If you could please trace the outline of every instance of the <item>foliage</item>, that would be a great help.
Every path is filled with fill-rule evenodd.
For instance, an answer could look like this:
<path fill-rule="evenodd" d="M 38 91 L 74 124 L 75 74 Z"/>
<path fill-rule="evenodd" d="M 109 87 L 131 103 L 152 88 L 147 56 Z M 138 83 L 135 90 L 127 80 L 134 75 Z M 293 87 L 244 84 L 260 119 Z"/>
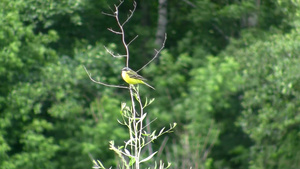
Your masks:
<path fill-rule="evenodd" d="M 242 103 L 244 110 L 240 119 L 239 124 L 249 135 L 255 142 L 251 149 L 252 154 L 252 159 L 251 168 L 297 168 L 299 156 L 297 141 L 299 137 L 299 129 L 295 126 L 299 126 L 299 115 L 298 111 L 299 105 L 299 81 L 300 77 L 298 72 L 300 67 L 298 65 L 300 60 L 298 55 L 300 47 L 298 31 L 293 31 L 292 33 L 284 35 L 271 35 L 267 40 L 257 41 L 245 49 L 236 50 L 233 54 L 240 64 L 244 80 L 250 79 L 243 86 L 245 92 Z"/>
<path fill-rule="evenodd" d="M 174 133 L 157 139 L 152 145 L 157 151 L 157 159 L 162 159 L 161 164 L 171 160 L 173 168 L 249 168 L 254 169 L 267 168 L 298 168 L 300 155 L 299 140 L 299 48 L 299 18 L 300 4 L 298 0 L 275 0 L 254 1 L 184 0 L 182 1 L 168 1 L 168 19 L 166 48 L 160 55 L 158 59 L 140 72 L 156 90 L 152 91 L 141 86 L 140 93 L 149 98 L 155 97 L 156 101 L 145 109 L 151 119 L 159 118 L 152 124 L 151 129 L 160 128 L 174 122 L 178 124 Z M 113 3 L 119 1 L 41 0 L 0 0 L 0 168 L 8 169 L 19 168 L 29 169 L 40 168 L 88 168 L 93 166 L 92 159 L 101 159 L 105 166 L 116 167 L 119 163 L 113 153 L 108 150 L 110 140 L 115 140 L 115 145 L 121 145 L 128 137 L 125 128 L 116 123 L 116 119 L 121 119 L 120 108 L 121 101 L 128 97 L 128 91 L 121 89 L 113 89 L 92 83 L 83 68 L 84 65 L 95 80 L 117 85 L 125 85 L 120 76 L 120 71 L 124 65 L 124 59 L 110 57 L 103 45 L 119 54 L 124 53 L 120 37 L 109 32 L 107 28 L 114 29 L 118 26 L 113 18 L 100 14 L 104 12 L 109 13 Z M 158 2 L 138 0 L 135 16 L 125 27 L 127 42 L 138 34 L 140 36 L 130 45 L 132 69 L 137 70 L 153 56 L 154 40 L 157 20 L 159 16 L 157 12 Z M 125 20 L 132 5 L 132 1 L 126 1 L 120 11 L 121 21 Z"/>

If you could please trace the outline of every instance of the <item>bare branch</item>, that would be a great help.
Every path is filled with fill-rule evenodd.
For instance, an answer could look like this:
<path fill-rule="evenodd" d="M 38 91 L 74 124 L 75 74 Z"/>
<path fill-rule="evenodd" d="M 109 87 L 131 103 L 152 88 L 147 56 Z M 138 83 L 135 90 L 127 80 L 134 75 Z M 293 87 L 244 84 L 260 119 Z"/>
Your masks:
<path fill-rule="evenodd" d="M 136 35 L 127 45 L 129 46 L 134 40 L 138 38 L 138 35 Z"/>
<path fill-rule="evenodd" d="M 119 8 L 122 4 L 124 1 L 125 0 L 118 0 L 120 1 L 119 5 L 113 5 L 117 8 Z"/>
<path fill-rule="evenodd" d="M 159 50 L 155 49 L 156 54 L 154 56 L 151 60 L 138 70 L 135 72 L 138 72 L 144 68 L 148 65 L 159 56 L 159 54 L 165 46 L 165 43 L 167 38 L 167 34 L 165 34 L 164 42 L 163 43 L 160 49 Z"/>
<path fill-rule="evenodd" d="M 151 133 L 151 129 L 149 123 L 150 123 L 149 119 L 149 115 L 147 118 L 146 116 L 146 124 L 148 124 L 148 125 L 144 127 L 146 127 L 146 131 L 149 133 Z M 153 149 L 152 144 L 150 144 L 146 147 L 148 147 L 149 156 L 150 155 L 153 153 Z M 148 136 L 147 138 L 147 142 L 151 140 Z"/>
<path fill-rule="evenodd" d="M 169 138 L 169 137 L 166 136 L 163 141 L 159 149 L 157 156 L 160 158 L 160 157 L 162 153 Z"/>
<path fill-rule="evenodd" d="M 216 24 L 212 23 L 213 27 L 225 38 L 225 40 L 229 41 L 230 39 L 224 32 L 221 28 L 219 28 Z"/>
<path fill-rule="evenodd" d="M 116 31 L 111 28 L 107 28 L 108 30 L 116 34 L 120 34 L 121 36 L 122 32 L 120 32 Z"/>
<path fill-rule="evenodd" d="M 101 13 L 104 15 L 106 15 L 111 17 L 115 17 L 115 14 L 111 14 L 103 12 Z"/>
<path fill-rule="evenodd" d="M 211 150 L 215 144 L 215 143 L 217 139 L 217 135 L 213 140 L 209 147 L 205 152 L 203 155 L 202 159 L 205 160 L 206 160 L 208 155 L 211 151 Z"/>
<path fill-rule="evenodd" d="M 193 3 L 187 0 L 183 0 L 183 2 L 187 3 L 189 5 L 194 8 L 198 7 Z"/>
<path fill-rule="evenodd" d="M 145 123 L 145 126 L 141 129 L 143 130 L 147 127 L 151 125 L 149 124 L 151 124 L 158 119 L 156 118 L 152 120 L 148 123 L 148 121 L 146 125 Z"/>
<path fill-rule="evenodd" d="M 91 76 L 91 75 L 87 70 L 85 66 L 83 66 L 91 81 L 93 81 L 95 83 L 103 85 L 108 87 L 121 88 L 125 89 L 129 89 L 129 87 L 117 85 L 112 85 L 108 84 L 98 81 L 94 80 Z"/>
<path fill-rule="evenodd" d="M 127 56 L 126 63 L 126 67 L 130 66 L 129 65 L 129 51 L 127 43 L 126 45 L 125 37 L 125 33 L 123 27 L 124 26 L 120 23 L 118 14 L 118 10 L 119 6 L 125 1 L 120 1 L 120 4 L 119 5 L 115 5 L 115 11 L 116 9 L 115 14 L 115 18 L 120 29 L 122 37 L 122 42 L 125 48 L 126 52 L 126 58 Z"/>
<path fill-rule="evenodd" d="M 121 54 L 114 55 L 113 51 L 109 50 L 105 45 L 104 47 L 108 53 L 112 56 L 116 58 L 125 57 L 127 56 L 124 55 L 119 55 Z"/>
<path fill-rule="evenodd" d="M 133 3 L 133 9 L 128 11 L 130 12 L 130 13 L 126 20 L 121 24 L 120 20 L 119 19 L 119 7 L 123 4 L 124 0 L 120 0 L 120 3 L 118 5 L 114 5 L 115 9 L 116 10 L 112 13 L 114 14 L 109 14 L 102 12 L 104 14 L 113 17 L 115 17 L 117 23 L 120 29 L 120 31 L 116 31 L 111 28 L 108 28 L 109 32 L 110 30 L 111 32 L 122 36 L 122 42 L 126 52 L 126 55 L 124 55 L 126 58 L 126 67 L 129 67 L 129 51 L 128 46 L 139 36 L 137 36 L 134 38 L 128 43 L 126 43 L 125 36 L 124 26 L 132 17 L 136 9 L 137 5 L 135 1 Z M 117 57 L 111 53 L 113 52 L 109 52 L 112 56 Z"/>
<path fill-rule="evenodd" d="M 133 14 L 136 9 L 137 4 L 135 3 L 137 2 L 133 1 L 133 8 L 134 6 L 133 10 L 130 10 L 130 14 L 127 18 L 123 23 L 122 26 L 123 26 L 130 20 L 133 15 Z"/>

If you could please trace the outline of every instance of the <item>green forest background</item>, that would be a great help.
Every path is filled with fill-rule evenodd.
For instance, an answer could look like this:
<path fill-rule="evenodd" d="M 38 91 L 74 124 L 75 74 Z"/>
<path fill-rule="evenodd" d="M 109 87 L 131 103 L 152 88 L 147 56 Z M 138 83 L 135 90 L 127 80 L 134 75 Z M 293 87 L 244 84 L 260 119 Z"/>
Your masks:
<path fill-rule="evenodd" d="M 173 133 L 165 135 L 154 142 L 152 147 L 160 152 L 153 159 L 172 162 L 172 169 L 202 168 L 207 169 L 299 169 L 300 161 L 300 0 L 169 0 L 167 4 L 167 40 L 164 49 L 158 59 L 140 72 L 156 89 L 155 91 L 140 85 L 142 99 L 155 97 L 155 101 L 146 109 L 151 119 L 158 119 L 151 125 L 152 130 L 159 129 L 174 122 L 178 124 Z M 115 19 L 101 13 L 110 13 L 117 1 L 95 0 L 0 0 L 0 169 L 81 169 L 93 168 L 92 158 L 99 159 L 106 165 L 115 168 L 118 162 L 114 153 L 109 150 L 109 141 L 114 139 L 116 145 L 121 145 L 127 138 L 126 129 L 116 121 L 120 116 L 121 102 L 128 102 L 130 97 L 127 90 L 106 87 L 92 82 L 82 67 L 85 66 L 95 79 L 109 84 L 126 85 L 121 78 L 120 74 L 125 62 L 125 58 L 114 58 L 106 52 L 104 46 L 122 55 L 125 51 L 120 36 L 112 33 L 106 28 L 118 29 Z M 153 57 L 156 48 L 155 41 L 157 29 L 159 0 L 148 1 L 137 0 L 137 8 L 132 19 L 124 26 L 127 42 L 139 34 L 139 36 L 130 46 L 130 64 L 132 69 L 137 70 Z M 119 10 L 120 20 L 125 20 L 134 1 L 126 0 Z"/>

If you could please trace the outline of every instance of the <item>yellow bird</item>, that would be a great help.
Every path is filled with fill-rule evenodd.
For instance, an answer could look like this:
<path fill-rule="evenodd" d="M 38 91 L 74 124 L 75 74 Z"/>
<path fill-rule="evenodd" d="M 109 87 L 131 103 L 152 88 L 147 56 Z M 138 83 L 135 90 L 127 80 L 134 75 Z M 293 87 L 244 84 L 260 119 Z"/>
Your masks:
<path fill-rule="evenodd" d="M 147 80 L 144 78 L 140 75 L 139 75 L 134 71 L 127 67 L 124 67 L 122 70 L 122 77 L 125 82 L 129 84 L 144 84 L 151 88 L 155 90 L 155 88 L 145 82 Z"/>

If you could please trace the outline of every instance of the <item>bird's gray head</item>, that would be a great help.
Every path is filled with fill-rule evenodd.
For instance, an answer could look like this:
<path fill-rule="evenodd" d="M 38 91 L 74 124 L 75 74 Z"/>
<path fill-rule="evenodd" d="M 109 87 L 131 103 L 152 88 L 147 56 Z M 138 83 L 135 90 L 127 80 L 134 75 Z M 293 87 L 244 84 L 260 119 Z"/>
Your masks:
<path fill-rule="evenodd" d="M 131 70 L 127 67 L 125 67 L 121 70 L 124 71 L 128 71 Z"/>

